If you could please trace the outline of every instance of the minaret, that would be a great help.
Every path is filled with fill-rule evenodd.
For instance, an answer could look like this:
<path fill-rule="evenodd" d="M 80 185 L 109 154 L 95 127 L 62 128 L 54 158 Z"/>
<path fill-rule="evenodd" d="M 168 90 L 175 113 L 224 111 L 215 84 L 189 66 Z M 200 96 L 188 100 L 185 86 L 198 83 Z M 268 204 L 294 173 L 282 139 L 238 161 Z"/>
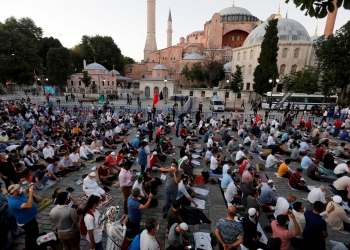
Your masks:
<path fill-rule="evenodd" d="M 282 15 L 280 13 L 280 6 L 279 4 L 278 13 L 279 14 L 275 15 L 275 19 L 282 18 Z"/>
<path fill-rule="evenodd" d="M 325 37 L 327 37 L 332 34 L 333 34 L 334 27 L 337 14 L 338 9 L 337 4 L 337 0 L 332 1 L 332 2 L 334 6 L 334 11 L 332 12 L 328 12 L 327 18 L 326 25 L 324 33 Z"/>
<path fill-rule="evenodd" d="M 167 29 L 167 47 L 171 47 L 172 45 L 172 32 L 173 34 L 172 25 L 172 20 L 171 11 L 169 8 L 169 14 L 167 24 L 168 24 Z"/>
<path fill-rule="evenodd" d="M 155 26 L 156 16 L 155 18 L 156 11 L 155 4 L 156 0 L 147 0 L 147 36 L 144 51 L 144 61 L 148 61 L 149 56 L 149 52 L 150 53 L 157 50 Z"/>

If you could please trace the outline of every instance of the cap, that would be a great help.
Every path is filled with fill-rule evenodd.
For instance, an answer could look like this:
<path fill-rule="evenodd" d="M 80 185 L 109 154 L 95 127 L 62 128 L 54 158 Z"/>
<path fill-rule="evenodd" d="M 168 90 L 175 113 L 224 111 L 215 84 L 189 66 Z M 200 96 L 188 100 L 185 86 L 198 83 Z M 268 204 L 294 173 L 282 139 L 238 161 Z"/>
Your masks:
<path fill-rule="evenodd" d="M 268 182 L 268 184 L 273 183 L 275 182 L 271 179 L 269 179 Z"/>
<path fill-rule="evenodd" d="M 186 139 L 191 139 L 191 136 L 187 136 Z"/>
<path fill-rule="evenodd" d="M 115 154 L 115 152 L 111 152 L 110 154 L 114 156 Z"/>
<path fill-rule="evenodd" d="M 157 155 L 157 152 L 155 151 L 154 150 L 153 155 Z"/>
<path fill-rule="evenodd" d="M 319 126 L 317 126 L 317 128 L 322 128 Z"/>
<path fill-rule="evenodd" d="M 148 139 L 145 139 L 142 141 L 147 142 L 148 142 Z"/>
<path fill-rule="evenodd" d="M 95 177 L 96 175 L 96 173 L 95 172 L 91 172 L 89 175 L 92 177 Z"/>
<path fill-rule="evenodd" d="M 256 213 L 257 212 L 255 208 L 250 208 L 248 211 L 249 216 L 254 216 Z"/>
<path fill-rule="evenodd" d="M 188 229 L 188 225 L 185 223 L 181 223 L 180 226 L 181 229 L 185 231 L 189 230 Z"/>
<path fill-rule="evenodd" d="M 138 175 L 137 178 L 137 180 L 139 180 L 143 179 L 143 175 Z"/>
<path fill-rule="evenodd" d="M 342 198 L 338 195 L 333 196 L 332 198 L 334 202 L 339 204 L 342 203 Z"/>
<path fill-rule="evenodd" d="M 188 158 L 189 157 L 185 156 L 183 157 L 183 161 L 188 160 Z"/>
<path fill-rule="evenodd" d="M 239 144 L 239 147 L 242 147 L 242 144 Z"/>

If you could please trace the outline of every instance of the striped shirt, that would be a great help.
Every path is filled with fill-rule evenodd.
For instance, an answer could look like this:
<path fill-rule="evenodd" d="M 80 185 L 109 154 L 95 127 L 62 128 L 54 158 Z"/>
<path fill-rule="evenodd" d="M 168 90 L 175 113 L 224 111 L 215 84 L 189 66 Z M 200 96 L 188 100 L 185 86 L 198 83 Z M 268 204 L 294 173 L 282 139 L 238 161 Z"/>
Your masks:
<path fill-rule="evenodd" d="M 297 187 L 298 185 L 298 183 L 302 182 L 300 181 L 301 177 L 299 174 L 300 173 L 294 172 L 296 173 L 293 173 L 289 179 L 289 185 L 292 187 Z"/>

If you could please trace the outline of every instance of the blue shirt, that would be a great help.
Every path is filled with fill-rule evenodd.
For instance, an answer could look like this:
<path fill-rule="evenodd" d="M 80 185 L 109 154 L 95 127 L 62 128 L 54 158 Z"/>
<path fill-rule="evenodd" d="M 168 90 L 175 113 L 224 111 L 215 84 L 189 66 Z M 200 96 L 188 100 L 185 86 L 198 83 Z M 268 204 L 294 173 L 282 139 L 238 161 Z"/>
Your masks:
<path fill-rule="evenodd" d="M 139 138 L 135 138 L 133 139 L 131 144 L 133 148 L 138 148 L 139 146 L 139 142 L 140 142 Z"/>
<path fill-rule="evenodd" d="M 139 209 L 140 205 L 141 205 L 138 199 L 133 199 L 131 195 L 128 198 L 127 202 L 128 210 L 129 221 L 132 222 L 136 222 L 141 220 L 142 214 L 142 210 Z"/>
<path fill-rule="evenodd" d="M 312 159 L 310 157 L 306 156 L 304 156 L 301 161 L 301 165 L 302 167 L 306 167 L 310 165 L 311 163 L 312 165 Z"/>
<path fill-rule="evenodd" d="M 274 192 L 270 186 L 268 184 L 264 183 L 262 189 L 261 187 L 260 202 L 263 204 L 271 203 L 273 200 L 276 201 L 277 201 L 277 197 L 275 196 Z"/>
<path fill-rule="evenodd" d="M 296 129 L 293 134 L 294 137 L 296 137 L 299 133 L 298 129 L 297 131 Z"/>
<path fill-rule="evenodd" d="M 325 239 L 324 239 L 322 231 L 327 231 L 327 226 L 325 220 L 319 215 L 312 212 L 312 210 L 306 210 L 304 214 L 306 223 L 304 228 L 303 235 L 304 239 L 311 243 L 315 244 L 317 246 L 321 245 L 325 246 Z"/>
<path fill-rule="evenodd" d="M 264 141 L 266 137 L 266 135 L 267 134 L 263 133 L 260 138 L 261 141 Z"/>
<path fill-rule="evenodd" d="M 243 231 L 243 227 L 242 223 L 238 222 L 237 222 L 234 220 L 229 220 L 226 218 L 220 218 L 215 227 L 219 230 L 223 240 L 226 244 L 231 244 L 235 242 L 238 238 L 240 236 L 244 234 Z"/>
<path fill-rule="evenodd" d="M 340 139 L 342 140 L 346 140 L 347 137 L 349 137 L 349 135 L 347 131 L 345 131 L 340 135 Z"/>
<path fill-rule="evenodd" d="M 281 141 L 285 141 L 288 137 L 288 133 L 284 133 L 281 138 Z"/>
<path fill-rule="evenodd" d="M 138 163 L 141 165 L 147 165 L 147 155 L 144 147 L 140 147 L 139 151 L 138 152 Z"/>
<path fill-rule="evenodd" d="M 223 176 L 221 183 L 221 188 L 227 188 L 230 183 L 231 182 L 233 181 L 232 177 L 230 177 L 232 176 L 226 173 L 224 173 Z"/>
<path fill-rule="evenodd" d="M 33 202 L 33 204 L 32 208 L 24 209 L 20 209 L 23 203 L 27 203 L 28 202 L 28 198 L 26 198 L 23 194 L 19 194 L 21 195 L 14 197 L 10 197 L 8 200 L 8 205 L 11 211 L 15 217 L 18 224 L 25 224 L 35 218 L 38 213 L 38 209 L 36 203 Z"/>

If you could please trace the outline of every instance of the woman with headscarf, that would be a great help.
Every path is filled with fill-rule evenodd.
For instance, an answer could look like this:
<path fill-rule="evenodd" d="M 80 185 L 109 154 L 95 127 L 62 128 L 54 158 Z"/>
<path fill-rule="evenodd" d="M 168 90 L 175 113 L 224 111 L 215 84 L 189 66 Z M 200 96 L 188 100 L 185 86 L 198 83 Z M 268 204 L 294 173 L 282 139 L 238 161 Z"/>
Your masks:
<path fill-rule="evenodd" d="M 121 217 L 119 221 L 117 221 L 119 214 L 119 206 L 112 206 L 107 208 L 103 215 L 104 226 L 104 230 L 108 236 L 107 239 L 106 250 L 119 250 L 121 249 L 121 245 L 123 244 L 126 233 L 126 226 L 128 219 L 126 218 L 126 214 L 125 214 Z"/>

